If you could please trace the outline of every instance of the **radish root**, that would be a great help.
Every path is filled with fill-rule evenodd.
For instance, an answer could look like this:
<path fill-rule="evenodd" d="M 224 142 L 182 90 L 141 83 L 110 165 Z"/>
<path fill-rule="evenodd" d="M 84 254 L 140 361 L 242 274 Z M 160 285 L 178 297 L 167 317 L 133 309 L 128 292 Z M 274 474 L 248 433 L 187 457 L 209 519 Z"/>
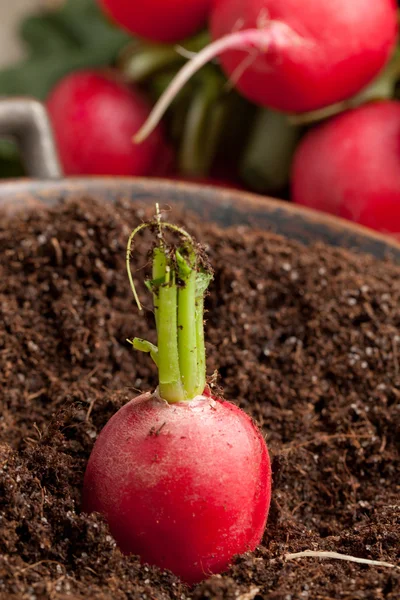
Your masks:
<path fill-rule="evenodd" d="M 390 563 L 384 561 L 380 561 L 361 558 L 349 555 L 328 551 L 319 551 L 305 550 L 305 551 L 294 553 L 290 553 L 283 556 L 284 560 L 293 560 L 298 558 L 309 557 L 313 557 L 327 559 L 334 559 L 341 560 L 374 566 L 379 566 L 391 568 L 400 569 L 400 566 Z"/>
<path fill-rule="evenodd" d="M 229 50 L 239 50 L 251 52 L 257 51 L 265 54 L 272 45 L 279 48 L 309 45 L 308 41 L 301 37 L 283 22 L 270 20 L 266 27 L 243 30 L 226 35 L 210 44 L 197 53 L 178 73 L 156 103 L 147 120 L 132 139 L 136 143 L 141 143 L 151 134 L 176 96 L 195 73 L 210 61 Z"/>
<path fill-rule="evenodd" d="M 253 600 L 260 590 L 260 588 L 256 587 L 252 587 L 246 592 L 242 593 L 236 597 L 236 600 Z"/>
<path fill-rule="evenodd" d="M 175 50 L 177 53 L 178 54 L 184 58 L 191 60 L 192 59 L 197 55 L 197 52 L 194 52 L 187 49 L 180 45 L 176 45 L 175 48 Z"/>

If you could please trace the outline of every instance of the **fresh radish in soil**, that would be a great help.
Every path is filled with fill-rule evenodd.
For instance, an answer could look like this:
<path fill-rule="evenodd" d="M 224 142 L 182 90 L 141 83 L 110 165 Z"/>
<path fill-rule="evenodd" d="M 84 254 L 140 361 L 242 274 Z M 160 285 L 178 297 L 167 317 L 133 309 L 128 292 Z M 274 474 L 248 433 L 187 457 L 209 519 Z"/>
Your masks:
<path fill-rule="evenodd" d="M 118 23 L 133 34 L 158 42 L 177 42 L 199 30 L 205 23 L 210 10 L 212 0 L 148 0 L 144 1 L 136 0 L 98 0 L 108 14 Z"/>
<path fill-rule="evenodd" d="M 145 283 L 153 295 L 158 347 L 142 339 L 132 339 L 133 348 L 149 353 L 158 367 L 159 383 L 157 390 L 132 399 L 113 416 L 99 435 L 91 455 L 84 478 L 83 507 L 86 512 L 98 511 L 104 515 L 122 552 L 139 554 L 143 562 L 169 569 L 190 585 L 227 568 L 235 555 L 254 549 L 260 541 L 265 527 L 271 497 L 271 469 L 267 447 L 261 433 L 249 417 L 237 406 L 212 395 L 206 383 L 203 314 L 204 295 L 212 276 L 202 253 L 191 237 L 183 229 L 158 221 L 140 225 L 131 235 L 128 246 L 127 263 L 130 281 L 140 309 L 129 265 L 131 244 L 134 237 L 143 227 L 152 227 L 157 240 L 152 256 L 152 278 Z M 183 241 L 178 248 L 168 244 L 163 233 L 165 227 L 177 232 Z"/>
<path fill-rule="evenodd" d="M 383 101 L 366 105 L 342 114 L 313 129 L 305 136 L 297 150 L 292 171 L 292 195 L 294 202 L 342 217 L 381 231 L 400 234 L 400 154 L 399 150 L 400 130 L 400 102 L 392 101 Z"/>
<path fill-rule="evenodd" d="M 340 101 L 353 95 L 371 81 L 386 64 L 395 46 L 397 34 L 397 5 L 395 0 L 337 0 L 328 2 L 319 0 L 215 0 L 211 13 L 211 30 L 214 42 L 201 51 L 185 65 L 158 102 L 149 121 L 135 138 L 138 142 L 144 139 L 158 122 L 174 97 L 196 71 L 215 57 L 219 56 L 224 70 L 239 91 L 252 102 L 286 112 L 304 112 L 314 110 Z"/>
<path fill-rule="evenodd" d="M 147 175 L 157 168 L 160 157 L 164 156 L 165 144 L 161 128 L 157 127 L 142 146 L 133 145 L 131 139 L 149 115 L 151 106 L 138 91 L 122 82 L 117 76 L 111 73 L 92 71 L 80 71 L 67 76 L 59 82 L 48 98 L 47 104 L 57 143 L 62 164 L 67 175 Z"/>

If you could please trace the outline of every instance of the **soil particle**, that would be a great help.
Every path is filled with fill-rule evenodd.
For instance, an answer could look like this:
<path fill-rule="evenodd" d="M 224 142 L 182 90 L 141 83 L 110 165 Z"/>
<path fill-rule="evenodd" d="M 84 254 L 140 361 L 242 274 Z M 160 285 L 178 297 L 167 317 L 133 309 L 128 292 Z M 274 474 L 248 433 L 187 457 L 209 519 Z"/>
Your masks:
<path fill-rule="evenodd" d="M 147 354 L 135 353 L 125 339 L 135 336 L 155 339 L 151 310 L 140 316 L 135 308 L 125 272 L 125 245 L 130 231 L 153 212 L 124 202 L 108 207 L 87 198 L 47 210 L 1 218 L 0 239 L 0 600 L 58 600 L 75 599 L 107 600 L 229 599 L 244 600 L 394 600 L 400 597 L 400 570 L 304 557 L 295 561 L 282 560 L 285 553 L 306 550 L 327 550 L 396 563 L 400 546 L 399 467 L 400 409 L 400 267 L 319 244 L 309 248 L 275 235 L 242 227 L 223 231 L 176 208 L 168 218 L 183 225 L 206 247 L 216 274 L 207 299 L 206 330 L 209 375 L 217 369 L 225 397 L 241 405 L 264 430 L 273 460 L 274 483 L 272 508 L 262 544 L 255 552 L 239 557 L 228 573 L 211 577 L 190 590 L 172 574 L 141 564 L 138 558 L 122 556 L 101 517 L 80 513 L 83 472 L 98 433 L 114 412 L 141 390 L 151 390 L 156 384 L 156 373 Z M 145 232 L 133 251 L 136 266 L 146 265 L 151 232 Z M 141 296 L 145 301 L 144 269 L 134 273 Z"/>

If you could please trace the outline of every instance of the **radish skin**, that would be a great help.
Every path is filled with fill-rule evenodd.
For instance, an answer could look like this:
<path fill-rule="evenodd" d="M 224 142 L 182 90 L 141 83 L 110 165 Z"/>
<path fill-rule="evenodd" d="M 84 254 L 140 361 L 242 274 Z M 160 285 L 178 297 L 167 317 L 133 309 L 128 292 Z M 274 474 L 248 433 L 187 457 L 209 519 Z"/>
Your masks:
<path fill-rule="evenodd" d="M 211 7 L 212 0 L 148 0 L 144 1 L 136 0 L 97 0 L 108 15 L 123 27 L 134 34 L 156 42 L 177 42 L 191 35 L 204 25 Z"/>
<path fill-rule="evenodd" d="M 156 395 L 143 394 L 127 404 L 115 414 L 102 431 L 92 452 L 85 475 L 83 509 L 88 512 L 96 511 L 105 515 L 113 535 L 123 552 L 139 554 L 143 562 L 169 569 L 191 585 L 213 573 L 217 573 L 227 568 L 236 554 L 255 549 L 262 537 L 269 508 L 271 492 L 271 468 L 267 449 L 261 433 L 246 414 L 233 404 L 206 396 L 199 396 L 190 401 L 170 405 Z"/>
<path fill-rule="evenodd" d="M 145 121 L 150 113 L 150 105 L 142 94 L 135 88 L 127 85 L 117 76 L 112 73 L 93 70 L 82 70 L 67 75 L 53 89 L 47 101 L 47 105 L 65 175 L 129 175 L 144 176 L 157 171 L 164 160 L 166 144 L 161 126 L 157 127 L 142 146 L 134 146 L 131 141 L 132 136 Z"/>
<path fill-rule="evenodd" d="M 303 39 L 306 43 L 300 44 L 293 43 L 282 48 L 271 47 L 269 52 L 259 54 L 243 73 L 236 83 L 237 89 L 246 97 L 257 104 L 288 112 L 307 112 L 338 102 L 353 95 L 370 82 L 386 64 L 395 46 L 397 34 L 397 4 L 395 0 L 283 0 L 217 0 L 211 15 L 211 30 L 213 39 L 218 39 L 233 31 L 243 31 L 256 27 L 267 27 L 276 23 L 284 24 L 295 36 Z M 247 57 L 242 50 L 233 50 L 221 55 L 221 65 L 229 78 Z"/>
<path fill-rule="evenodd" d="M 293 202 L 342 217 L 380 231 L 400 235 L 400 155 L 399 151 L 400 129 L 400 102 L 392 101 L 383 101 L 365 105 L 342 114 L 311 130 L 304 138 L 297 149 L 292 169 L 292 196 Z"/>

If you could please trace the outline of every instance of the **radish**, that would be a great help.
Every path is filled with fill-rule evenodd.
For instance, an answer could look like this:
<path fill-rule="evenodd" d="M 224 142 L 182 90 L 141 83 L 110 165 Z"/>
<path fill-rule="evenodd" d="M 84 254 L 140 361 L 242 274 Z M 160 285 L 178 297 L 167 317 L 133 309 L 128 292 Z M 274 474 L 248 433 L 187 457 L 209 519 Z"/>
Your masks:
<path fill-rule="evenodd" d="M 60 81 L 48 98 L 47 105 L 54 131 L 63 168 L 67 175 L 93 174 L 106 175 L 146 175 L 156 169 L 160 156 L 164 153 L 165 145 L 160 127 L 158 127 L 142 146 L 133 146 L 131 140 L 132 136 L 145 121 L 150 112 L 150 106 L 139 92 L 126 84 L 113 74 L 87 70 L 70 74 Z"/>
<path fill-rule="evenodd" d="M 88 463 L 84 480 L 83 509 L 88 512 L 97 511 L 104 515 L 115 539 L 123 552 L 139 554 L 143 562 L 169 569 L 190 585 L 227 568 L 235 555 L 255 548 L 260 541 L 265 527 L 271 497 L 271 467 L 267 448 L 261 433 L 249 417 L 235 405 L 212 396 L 206 383 L 203 320 L 203 300 L 211 275 L 198 248 L 185 231 L 159 220 L 154 223 L 141 225 L 132 233 L 128 244 L 127 263 L 130 281 L 140 309 L 129 265 L 131 244 L 134 236 L 145 227 L 151 226 L 159 239 L 152 256 L 152 279 L 146 283 L 153 295 L 158 342 L 158 347 L 137 337 L 131 342 L 134 348 L 150 353 L 158 368 L 159 384 L 156 392 L 143 394 L 131 400 L 112 417 L 98 437 Z M 167 227 L 181 234 L 184 243 L 178 248 L 168 245 L 162 232 Z"/>
<path fill-rule="evenodd" d="M 185 65 L 158 102 L 148 122 L 135 137 L 136 142 L 143 140 L 158 122 L 174 97 L 197 69 L 218 56 L 227 75 L 244 96 L 257 104 L 287 112 L 304 112 L 314 110 L 340 101 L 354 94 L 364 86 L 383 68 L 395 46 L 397 34 L 397 6 L 395 0 L 334 0 L 329 1 L 315 0 L 215 0 L 211 13 L 211 31 L 215 42 L 207 46 Z"/>
<path fill-rule="evenodd" d="M 400 102 L 392 101 L 383 101 L 365 105 L 337 116 L 312 130 L 305 136 L 297 150 L 292 170 L 292 195 L 294 202 L 342 217 L 384 232 L 400 233 Z"/>
<path fill-rule="evenodd" d="M 108 14 L 118 23 L 133 34 L 158 42 L 176 42 L 194 33 L 205 24 L 210 8 L 212 0 L 149 0 L 145 2 L 138 0 L 98 0 Z"/>

